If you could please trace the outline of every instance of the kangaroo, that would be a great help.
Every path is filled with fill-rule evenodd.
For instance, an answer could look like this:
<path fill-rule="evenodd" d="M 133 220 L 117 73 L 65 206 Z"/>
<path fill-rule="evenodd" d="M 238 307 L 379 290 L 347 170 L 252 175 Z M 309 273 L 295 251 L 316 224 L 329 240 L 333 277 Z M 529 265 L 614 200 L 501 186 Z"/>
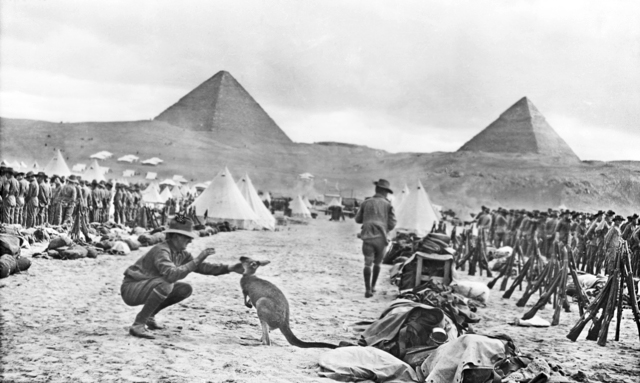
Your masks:
<path fill-rule="evenodd" d="M 289 305 L 285 296 L 279 288 L 270 282 L 259 278 L 255 274 L 259 266 L 264 266 L 270 263 L 270 261 L 256 261 L 247 257 L 241 257 L 240 260 L 244 268 L 244 272 L 240 282 L 244 298 L 244 304 L 249 308 L 253 308 L 252 304 L 255 305 L 262 328 L 262 336 L 261 340 L 262 344 L 270 346 L 269 331 L 275 329 L 279 329 L 291 345 L 302 348 L 337 348 L 337 346 L 332 344 L 320 342 L 306 342 L 302 341 L 295 336 L 291 330 L 289 324 Z"/>

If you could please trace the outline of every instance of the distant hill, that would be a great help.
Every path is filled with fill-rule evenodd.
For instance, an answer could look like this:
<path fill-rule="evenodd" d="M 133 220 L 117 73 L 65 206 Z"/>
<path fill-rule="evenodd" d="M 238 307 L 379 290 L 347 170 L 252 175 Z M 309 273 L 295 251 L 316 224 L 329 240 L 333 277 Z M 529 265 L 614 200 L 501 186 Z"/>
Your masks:
<path fill-rule="evenodd" d="M 315 176 L 314 189 L 321 193 L 335 194 L 337 185 L 344 197 L 355 196 L 361 198 L 373 194 L 373 180 L 387 178 L 397 191 L 406 183 L 410 186 L 419 177 L 435 204 L 451 208 L 463 216 L 483 205 L 510 208 L 542 208 L 563 206 L 588 211 L 610 208 L 627 215 L 640 209 L 640 163 L 585 161 L 535 152 L 496 152 L 489 150 L 462 150 L 452 153 L 391 153 L 362 146 L 329 142 L 306 144 L 291 142 L 275 123 L 268 123 L 265 111 L 249 105 L 250 112 L 246 112 L 247 97 L 227 97 L 226 113 L 240 113 L 217 120 L 204 130 L 181 121 L 199 121 L 200 117 L 189 118 L 190 107 L 197 116 L 211 116 L 210 111 L 198 111 L 192 102 L 182 102 L 186 96 L 175 105 L 192 105 L 186 109 L 170 107 L 153 121 L 58 123 L 29 120 L 0 118 L 0 159 L 23 161 L 30 165 L 36 160 L 42 167 L 53 157 L 55 149 L 60 148 L 69 166 L 79 163 L 89 164 L 91 154 L 104 150 L 114 153 L 114 157 L 99 164 L 111 168 L 108 178 L 121 178 L 123 170 L 131 169 L 139 173 L 131 181 L 142 182 L 147 171 L 157 172 L 159 179 L 170 178 L 177 173 L 194 182 L 209 180 L 226 165 L 236 179 L 248 172 L 257 189 L 291 195 L 297 192 L 299 174 L 309 172 Z M 132 153 L 142 159 L 158 157 L 166 161 L 156 167 L 117 162 L 116 158 Z M 247 115 L 262 122 L 255 126 L 251 124 L 232 129 L 234 121 L 243 121 Z M 222 72 L 218 79 L 221 84 L 231 80 Z M 216 121 L 223 121 L 222 128 L 216 128 Z M 266 128 L 266 139 L 260 139 Z"/>

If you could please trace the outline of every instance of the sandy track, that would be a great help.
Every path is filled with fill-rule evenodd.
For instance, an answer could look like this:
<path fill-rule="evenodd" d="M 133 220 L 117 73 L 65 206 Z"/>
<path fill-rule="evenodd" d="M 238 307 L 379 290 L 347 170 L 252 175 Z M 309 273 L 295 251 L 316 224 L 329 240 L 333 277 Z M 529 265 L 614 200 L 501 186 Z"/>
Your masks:
<path fill-rule="evenodd" d="M 0 281 L 0 297 L 3 326 L 1 355 L 4 381 L 29 382 L 49 381 L 54 382 L 295 382 L 332 381 L 316 376 L 317 360 L 324 349 L 301 349 L 290 346 L 279 331 L 272 332 L 273 347 L 257 346 L 241 337 L 260 338 L 260 331 L 255 310 L 246 308 L 242 303 L 238 274 L 214 277 L 191 274 L 184 281 L 192 284 L 195 293 L 188 300 L 161 313 L 157 318 L 168 329 L 156 332 L 156 340 L 144 340 L 129 336 L 127 330 L 139 309 L 126 306 L 120 298 L 119 291 L 123 271 L 149 247 L 125 256 L 103 255 L 94 260 L 59 261 L 35 259 L 29 272 Z M 355 342 L 358 335 L 345 331 L 344 324 L 376 318 L 395 296 L 396 288 L 388 283 L 388 265 L 384 268 L 378 294 L 370 300 L 363 297 L 361 242 L 355 237 L 359 227 L 352 221 L 334 223 L 321 216 L 307 225 L 292 225 L 275 232 L 243 232 L 224 233 L 194 241 L 189 250 L 196 255 L 204 247 L 215 246 L 217 254 L 209 258 L 210 262 L 233 263 L 242 255 L 271 260 L 271 264 L 258 270 L 258 274 L 278 285 L 286 294 L 291 305 L 292 329 L 301 340 L 338 343 L 343 340 Z M 572 305 L 572 314 L 562 313 L 560 326 L 544 329 L 521 328 L 508 325 L 507 321 L 524 311 L 514 305 L 522 293 L 517 291 L 510 300 L 502 300 L 497 292 L 493 292 L 488 307 L 480 310 L 481 322 L 474 326 L 479 333 L 508 333 L 524 352 L 536 353 L 572 372 L 583 371 L 593 381 L 615 381 L 636 382 L 640 372 L 640 344 L 630 312 L 625 312 L 620 343 L 613 341 L 615 321 L 611 325 L 608 346 L 603 348 L 584 340 L 586 330 L 577 342 L 571 342 L 564 337 L 578 317 L 576 304 Z M 539 314 L 549 321 L 553 312 L 548 308 Z"/>

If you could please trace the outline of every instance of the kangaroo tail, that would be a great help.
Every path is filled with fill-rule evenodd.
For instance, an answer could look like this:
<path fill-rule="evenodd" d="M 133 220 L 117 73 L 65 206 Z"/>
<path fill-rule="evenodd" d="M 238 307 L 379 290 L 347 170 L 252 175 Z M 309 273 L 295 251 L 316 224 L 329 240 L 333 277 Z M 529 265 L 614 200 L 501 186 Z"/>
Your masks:
<path fill-rule="evenodd" d="M 299 339 L 295 336 L 287 324 L 280 329 L 282 333 L 290 344 L 297 347 L 302 348 L 327 348 L 334 349 L 339 346 L 322 342 L 305 342 Z"/>

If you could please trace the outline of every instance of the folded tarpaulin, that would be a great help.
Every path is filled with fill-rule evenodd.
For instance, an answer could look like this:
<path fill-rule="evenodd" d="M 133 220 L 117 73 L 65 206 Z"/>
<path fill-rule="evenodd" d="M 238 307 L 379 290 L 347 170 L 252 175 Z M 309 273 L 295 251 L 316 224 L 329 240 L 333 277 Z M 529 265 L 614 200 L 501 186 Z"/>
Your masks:
<path fill-rule="evenodd" d="M 424 383 L 457 382 L 463 382 L 463 373 L 467 370 L 487 370 L 487 373 L 492 373 L 496 362 L 505 358 L 506 352 L 505 344 L 500 340 L 481 335 L 471 334 L 465 334 L 440 346 L 437 350 L 426 359 L 421 366 L 421 371 L 426 378 Z"/>
<path fill-rule="evenodd" d="M 414 310 L 424 310 L 425 314 L 433 317 L 433 325 L 439 327 L 446 328 L 450 340 L 458 336 L 456 327 L 441 309 L 404 299 L 396 300 L 384 310 L 379 319 L 369 326 L 361 336 L 367 346 L 374 346 L 384 342 L 392 340 L 397 335 L 405 321 Z"/>
<path fill-rule="evenodd" d="M 373 347 L 343 347 L 326 352 L 320 356 L 319 363 L 321 368 L 318 374 L 323 377 L 345 382 L 371 381 L 378 382 L 394 383 L 415 382 L 419 381 L 416 374 L 410 366 L 399 359 L 386 352 Z"/>
<path fill-rule="evenodd" d="M 0 234 L 0 255 L 9 254 L 15 257 L 20 255 L 21 242 L 19 237 L 9 234 Z"/>

